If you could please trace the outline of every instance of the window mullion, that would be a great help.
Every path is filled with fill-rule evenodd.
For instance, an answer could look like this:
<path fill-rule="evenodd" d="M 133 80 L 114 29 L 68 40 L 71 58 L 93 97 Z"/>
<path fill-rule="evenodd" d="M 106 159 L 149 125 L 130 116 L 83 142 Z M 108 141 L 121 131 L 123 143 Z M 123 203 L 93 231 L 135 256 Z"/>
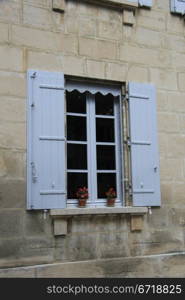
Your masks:
<path fill-rule="evenodd" d="M 95 115 L 95 103 L 94 99 L 95 95 L 89 94 L 87 96 L 87 131 L 88 151 L 88 184 L 90 197 L 91 205 L 95 206 L 97 197 L 97 189 L 96 168 L 96 136 Z"/>

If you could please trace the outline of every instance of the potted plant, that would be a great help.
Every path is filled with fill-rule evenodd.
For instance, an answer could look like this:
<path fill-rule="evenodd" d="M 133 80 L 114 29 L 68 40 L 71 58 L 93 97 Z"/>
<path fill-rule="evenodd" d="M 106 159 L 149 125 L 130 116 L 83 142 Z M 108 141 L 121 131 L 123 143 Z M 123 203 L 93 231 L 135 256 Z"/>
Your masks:
<path fill-rule="evenodd" d="M 81 188 L 78 188 L 78 189 L 76 193 L 76 194 L 78 201 L 78 206 L 81 207 L 85 207 L 86 205 L 86 204 L 88 197 L 88 189 L 85 187 Z"/>
<path fill-rule="evenodd" d="M 116 190 L 115 192 L 114 188 L 111 187 L 111 189 L 110 187 L 106 193 L 107 201 L 107 206 L 114 206 L 116 197 Z"/>

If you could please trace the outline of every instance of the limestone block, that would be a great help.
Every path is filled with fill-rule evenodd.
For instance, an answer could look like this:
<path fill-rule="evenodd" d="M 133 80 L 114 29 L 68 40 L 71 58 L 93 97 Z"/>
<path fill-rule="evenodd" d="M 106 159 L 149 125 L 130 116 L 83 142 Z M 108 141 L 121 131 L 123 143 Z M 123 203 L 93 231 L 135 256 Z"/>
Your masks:
<path fill-rule="evenodd" d="M 83 75 L 85 72 L 85 60 L 82 58 L 77 57 L 73 56 L 69 56 L 65 55 L 63 58 L 63 72 L 69 75 L 78 75 L 76 76 Z"/>
<path fill-rule="evenodd" d="M 0 1 L 0 21 L 3 21 L 13 23 L 18 23 L 20 22 L 21 14 L 21 4 L 17 1 L 8 0 L 4 1 Z"/>
<path fill-rule="evenodd" d="M 23 226 L 22 222 L 23 220 L 21 211 L 17 210 L 1 210 L 0 215 L 0 234 L 1 238 L 12 238 L 16 236 L 17 237 L 21 236 L 23 231 Z"/>
<path fill-rule="evenodd" d="M 80 55 L 89 56 L 92 58 L 99 59 L 104 59 L 102 58 L 109 59 L 115 59 L 117 55 L 117 51 L 116 44 L 112 42 L 103 40 L 99 40 L 84 38 L 80 38 L 79 41 L 79 51 Z"/>
<path fill-rule="evenodd" d="M 174 33 L 180 35 L 184 36 L 184 27 L 182 25 L 183 21 L 182 19 L 171 14 L 169 14 L 167 18 L 167 31 L 174 34 Z"/>
<path fill-rule="evenodd" d="M 179 132 L 180 125 L 179 118 L 178 114 L 172 113 L 165 113 L 161 112 L 159 113 L 158 114 L 158 128 L 160 132 L 168 132 L 172 133 L 175 132 Z"/>
<path fill-rule="evenodd" d="M 1 176 L 0 185 L 0 208 L 24 208 L 25 210 L 26 204 L 26 184 L 24 180 L 18 180 L 15 178 L 14 180 L 9 178 L 10 179 L 3 179 Z"/>
<path fill-rule="evenodd" d="M 161 88 L 169 90 L 177 90 L 177 74 L 173 71 L 169 69 L 162 70 L 164 69 L 151 68 L 150 70 L 151 82 L 155 84 L 159 88 Z"/>
<path fill-rule="evenodd" d="M 181 113 L 185 113 L 185 103 L 184 99 L 185 95 L 182 91 L 182 93 L 178 92 L 170 92 L 167 94 L 167 98 L 168 106 L 169 111 L 173 112 L 177 112 L 178 114 Z"/>
<path fill-rule="evenodd" d="M 94 77 L 102 79 L 103 78 L 105 78 L 105 63 L 100 61 L 91 60 L 87 60 L 87 73 L 90 77 Z"/>
<path fill-rule="evenodd" d="M 162 37 L 161 33 L 157 32 L 153 30 L 141 27 L 138 27 L 137 26 L 135 35 L 133 36 L 134 42 L 135 40 L 138 44 L 145 45 L 151 48 L 155 47 L 160 48 L 162 43 Z"/>
<path fill-rule="evenodd" d="M 167 182 L 163 182 L 163 178 L 161 176 L 161 202 L 162 202 L 164 206 L 168 206 L 172 204 L 170 203 L 173 203 L 174 198 L 173 197 L 173 187 L 171 183 Z"/>
<path fill-rule="evenodd" d="M 170 135 L 167 137 L 168 141 L 167 140 L 168 149 L 167 153 L 168 157 L 179 158 L 184 158 L 185 141 L 185 137 L 184 135 L 176 134 L 172 134 L 174 135 Z"/>
<path fill-rule="evenodd" d="M 183 179 L 183 166 L 182 159 L 175 158 L 165 159 L 162 158 L 160 161 L 160 176 L 162 180 L 169 180 L 182 181 Z"/>
<path fill-rule="evenodd" d="M 76 36 L 74 35 L 70 35 L 66 34 L 62 36 L 61 37 L 62 46 L 64 53 L 66 53 L 76 55 L 78 54 L 78 40 Z"/>
<path fill-rule="evenodd" d="M 143 228 L 143 216 L 139 215 L 131 215 L 131 231 L 141 231 Z"/>
<path fill-rule="evenodd" d="M 32 6 L 30 5 L 24 4 L 23 7 L 23 24 L 27 24 L 32 26 L 33 27 L 39 27 L 45 29 L 52 29 L 53 22 L 52 21 L 51 14 L 48 9 L 41 8 Z"/>
<path fill-rule="evenodd" d="M 115 80 L 122 81 L 122 82 L 126 81 L 127 68 L 128 68 L 127 64 L 121 63 L 113 63 L 109 62 L 111 63 L 107 63 L 106 68 L 106 78 L 110 80 Z"/>
<path fill-rule="evenodd" d="M 131 65 L 128 70 L 127 76 L 127 80 L 129 81 L 144 82 L 148 82 L 149 78 L 149 72 L 147 68 L 138 66 L 136 65 Z"/>
<path fill-rule="evenodd" d="M 25 74 L 18 73 L 14 72 L 0 72 L 0 94 L 3 95 L 7 95 L 19 97 L 25 97 L 26 95 L 26 78 Z"/>
<path fill-rule="evenodd" d="M 165 15 L 162 11 L 158 10 L 146 10 L 142 9 L 138 11 L 139 16 L 137 20 L 137 24 L 140 26 L 144 26 L 143 27 L 152 29 L 162 32 L 160 31 L 164 32 L 166 29 L 166 20 Z"/>
<path fill-rule="evenodd" d="M 23 69 L 23 52 L 21 49 L 13 47 L 7 46 L 0 46 L 0 58 L 1 56 L 0 65 L 0 69 L 4 70 L 17 71 L 22 71 Z"/>
<path fill-rule="evenodd" d="M 26 128 L 25 123 L 3 122 L 1 120 L 0 125 L 0 146 L 8 148 L 26 149 Z"/>
<path fill-rule="evenodd" d="M 120 48 L 120 58 L 121 60 L 126 62 L 142 64 L 150 66 L 150 65 L 154 65 L 155 66 L 160 64 L 159 59 L 159 54 L 157 50 L 144 48 L 140 48 L 135 46 L 125 45 L 121 45 Z"/>
<path fill-rule="evenodd" d="M 135 24 L 135 17 L 134 12 L 133 10 L 123 9 L 123 24 L 126 25 L 131 25 L 131 26 Z"/>
<path fill-rule="evenodd" d="M 122 37 L 122 24 L 117 22 L 113 22 L 109 21 L 110 22 L 104 21 L 99 21 L 98 24 L 98 36 L 102 38 L 114 40 L 116 40 L 120 41 Z"/>
<path fill-rule="evenodd" d="M 52 0 L 52 7 L 54 11 L 60 12 L 64 12 L 65 10 L 65 4 L 66 6 L 65 0 Z"/>
<path fill-rule="evenodd" d="M 22 152 L 15 151 L 5 150 L 0 149 L 0 167 L 1 165 L 0 172 L 0 176 L 6 176 L 6 178 L 13 179 L 23 179 L 25 175 L 24 165 L 25 163 L 24 157 L 24 153 Z"/>
<path fill-rule="evenodd" d="M 185 67 L 183 63 L 182 63 L 185 59 L 185 55 L 183 53 L 179 53 L 173 52 L 171 56 L 171 63 L 172 67 L 173 67 L 179 70 L 180 71 L 184 72 L 185 71 Z"/>
<path fill-rule="evenodd" d="M 12 26 L 12 42 L 17 45 L 28 46 L 28 47 L 42 49 L 56 51 L 61 51 L 62 49 L 61 35 L 59 33 L 51 32 L 37 29 L 27 28 L 29 27 L 18 26 L 14 25 L 16 26 Z"/>
<path fill-rule="evenodd" d="M 160 156 L 166 156 L 167 152 L 167 141 L 168 143 L 167 134 L 165 133 L 160 133 L 158 134 L 159 146 Z"/>
<path fill-rule="evenodd" d="M 8 32 L 9 28 L 8 30 L 8 24 L 2 23 L 0 23 L 0 42 L 8 42 Z"/>
<path fill-rule="evenodd" d="M 180 130 L 182 134 L 185 134 L 185 115 L 181 115 L 183 116 L 180 116 Z"/>
<path fill-rule="evenodd" d="M 55 236 L 62 235 L 67 235 L 67 219 L 63 219 L 59 218 L 61 219 L 54 219 L 54 234 Z"/>
<path fill-rule="evenodd" d="M 180 183 L 181 182 L 177 183 L 176 183 L 173 188 L 173 194 L 175 198 L 174 197 L 174 202 L 178 205 L 176 206 L 182 205 L 182 206 L 184 205 L 185 195 L 185 187 L 184 182 Z"/>
<path fill-rule="evenodd" d="M 80 263 L 76 262 L 69 263 L 55 264 L 54 264 L 50 266 L 39 267 L 39 265 L 36 269 L 38 279 L 39 278 L 67 278 L 75 278 L 82 277 L 80 278 L 88 277 L 92 278 L 93 277 L 97 278 L 98 277 L 103 277 L 103 271 L 100 266 L 99 266 L 93 262 L 83 262 L 81 261 Z"/>
<path fill-rule="evenodd" d="M 110 230 L 106 232 L 100 232 L 98 235 L 98 254 L 100 258 L 120 257 L 124 257 L 128 256 L 130 252 L 129 249 L 128 230 L 122 231 L 122 227 L 120 229 L 116 231 Z"/>
<path fill-rule="evenodd" d="M 83 16 L 85 17 L 80 17 L 80 19 L 78 20 L 74 20 L 74 18 L 70 20 L 67 20 L 67 27 L 70 33 L 70 30 L 73 30 L 74 33 L 75 27 L 77 31 L 78 30 L 80 36 L 85 36 L 89 37 L 91 36 L 95 37 L 96 35 L 96 30 L 97 32 L 96 25 L 96 20 L 90 17 L 87 17 Z M 76 23 L 78 24 L 75 24 Z"/>
<path fill-rule="evenodd" d="M 180 91 L 183 91 L 184 93 L 185 89 L 185 73 L 179 73 L 178 76 L 178 84 Z"/>
<path fill-rule="evenodd" d="M 23 0 L 24 3 L 29 4 L 33 6 L 47 8 L 51 8 L 51 0 Z"/>
<path fill-rule="evenodd" d="M 165 277 L 169 278 L 171 277 L 184 278 L 185 274 L 184 268 L 185 260 L 185 255 L 179 253 L 178 255 L 171 256 L 167 257 L 163 257 L 161 260 L 161 265 L 163 272 L 163 274 L 166 274 Z"/>
<path fill-rule="evenodd" d="M 17 268 L 7 269 L 0 269 L 0 278 L 34 278 L 35 276 L 35 270 L 33 266 L 33 268 L 29 268 L 25 267 L 26 268 L 20 268 L 22 269 Z"/>
<path fill-rule="evenodd" d="M 0 95 L 1 118 L 2 121 L 6 121 L 15 122 L 25 122 L 26 120 L 26 104 L 24 99 L 23 98 L 19 98 L 8 96 L 2 96 Z"/>
<path fill-rule="evenodd" d="M 157 93 L 157 109 L 159 112 L 163 112 L 168 110 L 167 94 L 167 93 L 161 90 L 158 90 Z"/>
<path fill-rule="evenodd" d="M 39 52 L 33 51 L 28 51 L 27 60 L 27 68 L 30 69 L 36 69 L 50 71 L 61 71 L 62 69 L 62 58 L 60 55 L 56 55 L 52 53 Z"/>

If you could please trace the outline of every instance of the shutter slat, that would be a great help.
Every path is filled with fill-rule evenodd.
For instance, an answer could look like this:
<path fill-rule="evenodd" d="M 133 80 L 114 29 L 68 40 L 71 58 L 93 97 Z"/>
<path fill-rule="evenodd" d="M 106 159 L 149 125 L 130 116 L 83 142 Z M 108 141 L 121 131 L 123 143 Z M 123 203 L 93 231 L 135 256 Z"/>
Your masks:
<path fill-rule="evenodd" d="M 29 91 L 32 95 L 29 99 L 29 115 L 31 115 L 29 127 L 29 139 L 28 179 L 28 208 L 37 209 L 45 209 L 62 208 L 66 207 L 66 181 L 65 176 L 66 172 L 65 153 L 65 141 L 64 102 L 64 77 L 63 73 L 36 71 L 28 71 L 28 77 Z M 35 180 L 32 180 L 33 174 L 33 165 L 34 167 Z M 32 168 L 29 167 L 31 161 L 32 163 Z M 35 73 L 35 78 L 31 75 Z M 34 102 L 34 106 L 30 104 Z"/>
<path fill-rule="evenodd" d="M 160 206 L 160 189 L 159 166 L 159 162 L 157 140 L 156 110 L 155 90 L 153 86 L 149 84 L 129 83 L 129 106 L 130 128 L 131 162 L 132 185 L 133 203 L 134 206 Z"/>

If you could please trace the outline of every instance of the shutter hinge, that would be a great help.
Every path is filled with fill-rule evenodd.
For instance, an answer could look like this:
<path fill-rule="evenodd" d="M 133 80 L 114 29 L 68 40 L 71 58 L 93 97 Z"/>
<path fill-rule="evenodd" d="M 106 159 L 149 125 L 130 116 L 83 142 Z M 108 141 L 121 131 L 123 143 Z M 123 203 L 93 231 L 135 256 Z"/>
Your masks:
<path fill-rule="evenodd" d="M 34 72 L 30 77 L 33 79 L 37 78 L 36 77 L 37 72 Z"/>
<path fill-rule="evenodd" d="M 37 180 L 38 178 L 36 167 L 34 162 L 31 162 L 32 174 L 32 180 L 34 184 Z"/>
<path fill-rule="evenodd" d="M 131 142 L 129 137 L 128 136 L 126 140 L 124 140 L 124 142 L 129 148 L 131 146 Z"/>

